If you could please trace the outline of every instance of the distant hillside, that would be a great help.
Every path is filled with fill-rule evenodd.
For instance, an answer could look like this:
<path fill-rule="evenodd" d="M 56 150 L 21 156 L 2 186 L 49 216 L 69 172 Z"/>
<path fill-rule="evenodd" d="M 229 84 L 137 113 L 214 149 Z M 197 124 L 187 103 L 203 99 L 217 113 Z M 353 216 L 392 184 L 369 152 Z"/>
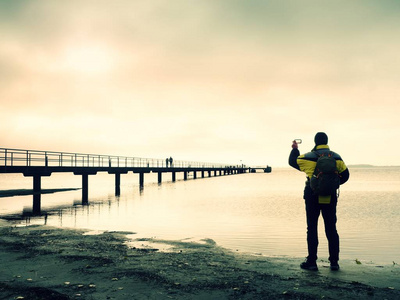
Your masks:
<path fill-rule="evenodd" d="M 394 166 L 379 166 L 367 164 L 354 164 L 352 165 L 348 165 L 349 168 L 369 168 L 386 167 L 390 167 L 388 168 L 392 167 L 395 168 L 400 166 L 392 165 Z"/>
<path fill-rule="evenodd" d="M 348 165 L 349 168 L 370 168 L 375 167 L 374 165 L 366 164 L 355 164 L 353 165 Z"/>

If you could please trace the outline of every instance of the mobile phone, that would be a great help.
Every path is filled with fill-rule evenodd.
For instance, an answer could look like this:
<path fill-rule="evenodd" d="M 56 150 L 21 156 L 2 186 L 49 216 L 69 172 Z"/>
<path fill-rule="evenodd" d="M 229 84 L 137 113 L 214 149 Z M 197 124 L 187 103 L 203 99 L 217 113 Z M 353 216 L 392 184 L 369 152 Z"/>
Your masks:
<path fill-rule="evenodd" d="M 301 144 L 302 143 L 302 139 L 296 139 L 294 140 L 297 144 Z"/>

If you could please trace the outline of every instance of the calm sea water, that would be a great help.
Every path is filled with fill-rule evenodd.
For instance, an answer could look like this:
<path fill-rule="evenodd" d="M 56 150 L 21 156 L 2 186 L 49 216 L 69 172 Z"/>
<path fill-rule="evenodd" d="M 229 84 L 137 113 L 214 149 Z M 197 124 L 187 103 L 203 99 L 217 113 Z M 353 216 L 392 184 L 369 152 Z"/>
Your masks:
<path fill-rule="evenodd" d="M 304 202 L 302 195 L 305 178 L 304 174 L 292 169 L 274 169 L 271 174 L 257 173 L 201 178 L 184 180 L 179 173 L 176 182 L 171 182 L 171 174 L 163 174 L 163 183 L 158 186 L 155 174 L 145 174 L 145 188 L 141 191 L 138 186 L 138 174 L 121 175 L 121 194 L 118 198 L 114 194 L 114 176 L 104 173 L 89 177 L 89 205 L 81 206 L 81 191 L 73 191 L 42 195 L 42 211 L 48 215 L 12 222 L 19 224 L 45 224 L 55 226 L 115 231 L 130 231 L 138 233 L 134 237 L 155 237 L 161 239 L 194 239 L 211 238 L 224 247 L 235 250 L 256 253 L 272 256 L 306 257 L 306 226 Z M 383 264 L 400 263 L 400 167 L 375 167 L 373 168 L 352 168 L 350 179 L 341 189 L 338 206 L 338 229 L 341 240 L 341 258 Z M 0 216 L 11 215 L 19 215 L 32 209 L 32 196 L 0 197 Z M 81 187 L 81 177 L 70 174 L 53 174 L 52 177 L 42 177 L 42 188 Z M 0 174 L 0 190 L 32 188 L 32 178 L 25 178 L 19 174 Z M 321 217 L 319 229 L 320 242 L 319 257 L 324 260 L 328 257 L 327 244 Z"/>

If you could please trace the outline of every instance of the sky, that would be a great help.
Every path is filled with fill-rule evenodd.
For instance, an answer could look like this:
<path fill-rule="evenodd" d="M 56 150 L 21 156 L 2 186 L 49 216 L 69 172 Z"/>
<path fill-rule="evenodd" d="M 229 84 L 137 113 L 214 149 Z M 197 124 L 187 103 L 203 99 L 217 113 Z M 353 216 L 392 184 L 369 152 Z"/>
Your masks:
<path fill-rule="evenodd" d="M 312 150 L 314 136 L 319 130 L 327 133 L 331 150 L 339 153 L 347 164 L 400 165 L 398 133 L 400 129 L 400 0 L 340 0 L 336 1 L 314 0 L 245 0 L 148 0 L 71 0 L 67 1 L 31 0 L 0 0 L 0 147 L 155 158 L 172 157 L 177 160 L 279 167 L 286 167 L 292 139 L 299 138 L 304 141 L 299 148 L 302 153 Z"/>

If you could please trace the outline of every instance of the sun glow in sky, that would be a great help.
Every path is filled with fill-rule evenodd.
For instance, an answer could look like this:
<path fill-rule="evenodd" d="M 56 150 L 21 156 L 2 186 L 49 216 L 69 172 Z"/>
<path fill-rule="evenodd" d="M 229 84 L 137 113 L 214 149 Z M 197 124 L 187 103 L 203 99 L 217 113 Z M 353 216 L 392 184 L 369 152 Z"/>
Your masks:
<path fill-rule="evenodd" d="M 292 1 L 231 0 L 213 1 L 162 0 L 146 1 L 117 0 L 113 1 L 74 0 L 61 2 L 47 1 L 0 1 L 0 97 L 1 147 L 135 156 L 161 158 L 172 156 L 176 159 L 236 164 L 286 166 L 291 143 L 294 138 L 302 138 L 301 153 L 313 148 L 313 137 L 317 131 L 326 131 L 331 149 L 340 153 L 347 164 L 400 165 L 400 158 L 388 150 L 400 147 L 396 134 L 400 129 L 399 107 L 400 41 L 400 2 L 395 0 L 322 1 L 318 0 Z"/>
<path fill-rule="evenodd" d="M 64 52 L 58 59 L 61 63 L 60 64 L 61 68 L 63 68 L 68 72 L 88 74 L 98 75 L 102 75 L 112 71 L 113 64 L 113 57 L 110 52 L 104 46 L 88 43 L 87 45 L 83 44 L 84 45 L 65 47 Z"/>

